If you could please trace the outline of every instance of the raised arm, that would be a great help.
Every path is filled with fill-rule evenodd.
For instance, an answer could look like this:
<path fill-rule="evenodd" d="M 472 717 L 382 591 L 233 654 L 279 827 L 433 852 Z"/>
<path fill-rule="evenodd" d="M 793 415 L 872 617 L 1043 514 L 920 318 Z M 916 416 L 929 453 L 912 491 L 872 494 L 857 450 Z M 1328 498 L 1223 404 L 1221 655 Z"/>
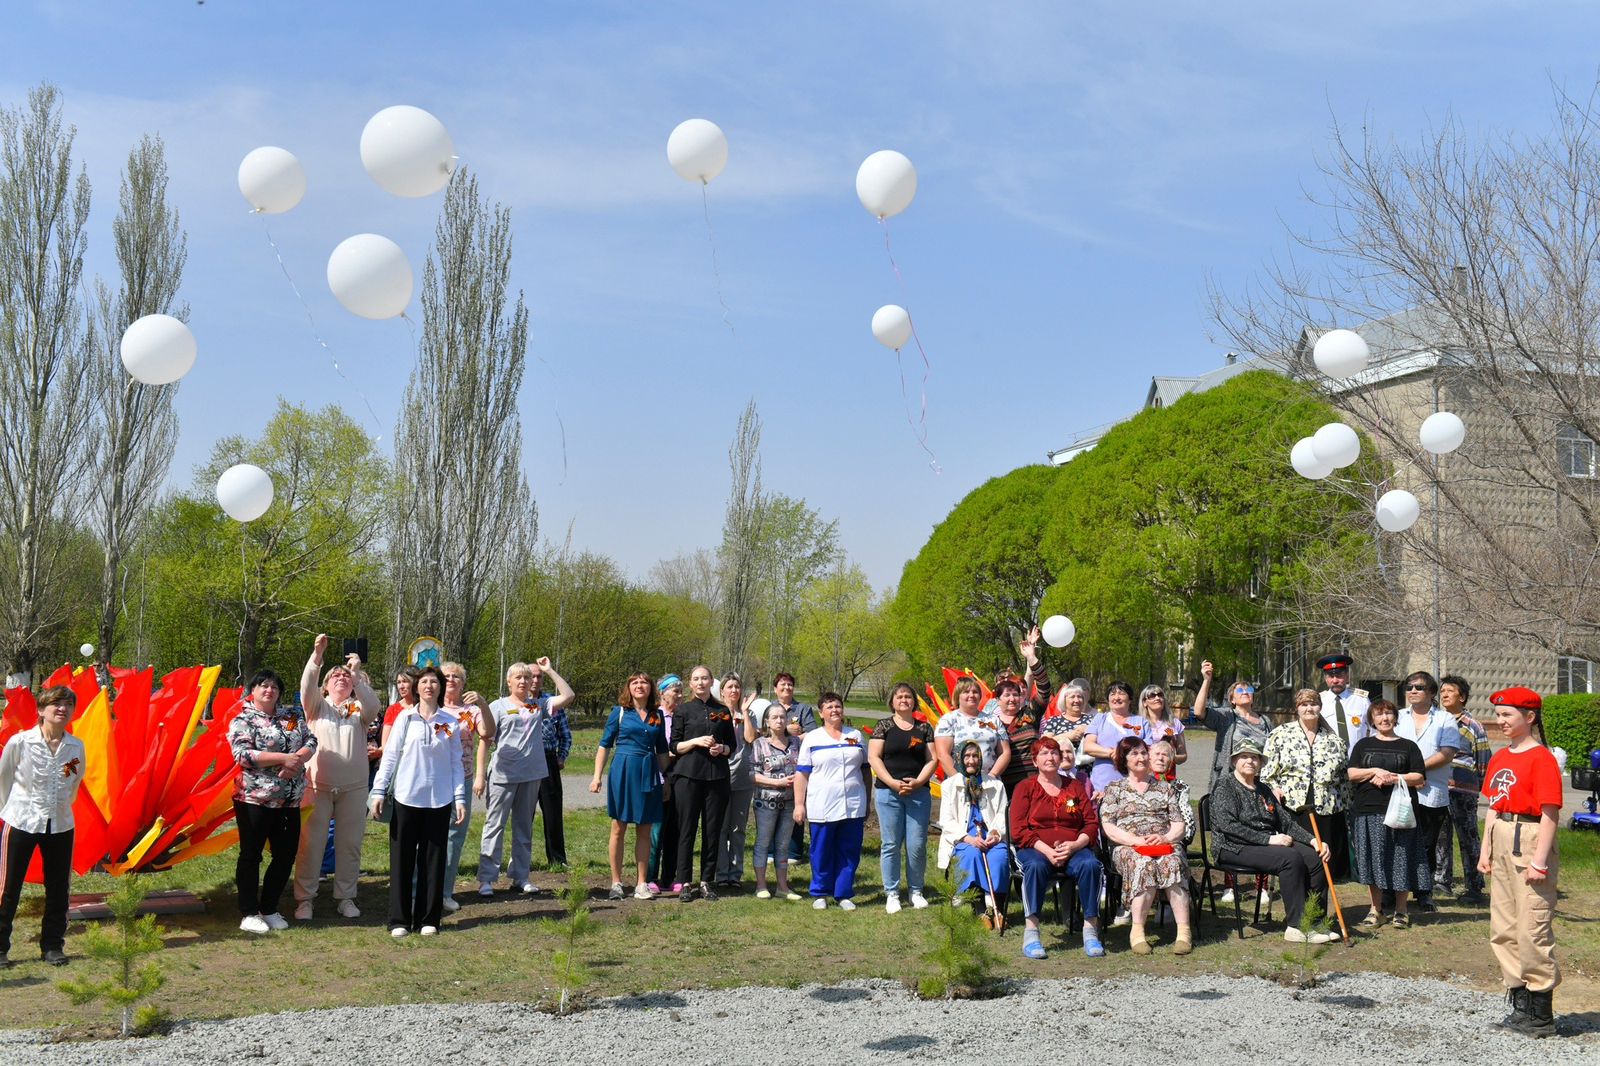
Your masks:
<path fill-rule="evenodd" d="M 315 639 L 314 646 L 303 670 L 300 685 L 300 692 L 302 707 L 307 719 L 314 720 L 320 717 L 323 702 L 320 684 L 320 673 L 329 639 L 327 633 L 320 633 Z"/>
<path fill-rule="evenodd" d="M 569 683 L 552 667 L 548 657 L 541 657 L 536 661 L 543 673 L 549 676 L 556 687 L 557 694 L 550 698 L 548 706 L 551 711 L 562 709 L 571 704 L 575 698 L 575 694 Z"/>

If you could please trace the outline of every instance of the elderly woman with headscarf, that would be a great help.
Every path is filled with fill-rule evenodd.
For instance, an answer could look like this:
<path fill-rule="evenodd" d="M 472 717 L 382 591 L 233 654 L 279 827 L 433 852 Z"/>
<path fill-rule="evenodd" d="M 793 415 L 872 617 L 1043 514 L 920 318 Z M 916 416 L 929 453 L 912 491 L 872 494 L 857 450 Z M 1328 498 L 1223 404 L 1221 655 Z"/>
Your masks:
<path fill-rule="evenodd" d="M 1023 952 L 1028 958 L 1041 959 L 1047 957 L 1039 935 L 1039 918 L 1050 879 L 1063 872 L 1075 880 L 1084 919 L 1083 934 L 1085 954 L 1090 957 L 1104 956 L 1099 927 L 1099 906 L 1104 870 L 1094 849 L 1100 834 L 1100 818 L 1082 779 L 1059 774 L 1065 753 L 1053 738 L 1043 736 L 1034 746 L 1035 775 L 1017 786 L 1010 808 L 1010 830 L 1021 868 L 1025 925 Z"/>
<path fill-rule="evenodd" d="M 956 895 L 978 888 L 979 898 L 986 901 L 985 922 L 991 925 L 1003 915 L 1011 868 L 1007 841 L 1007 800 L 1002 781 L 982 773 L 983 751 L 975 741 L 970 741 L 960 749 L 962 774 L 946 779 L 941 789 L 939 866 L 947 870 L 953 858 L 962 874 L 955 888 Z"/>

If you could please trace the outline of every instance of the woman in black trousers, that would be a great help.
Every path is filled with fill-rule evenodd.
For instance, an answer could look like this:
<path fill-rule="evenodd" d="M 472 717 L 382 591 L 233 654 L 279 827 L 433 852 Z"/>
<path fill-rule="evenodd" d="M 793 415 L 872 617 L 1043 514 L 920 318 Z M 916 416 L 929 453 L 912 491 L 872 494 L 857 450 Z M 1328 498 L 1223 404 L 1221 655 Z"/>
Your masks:
<path fill-rule="evenodd" d="M 712 678 L 710 669 L 702 664 L 693 669 L 688 683 L 693 697 L 678 708 L 673 718 L 669 747 L 676 754 L 674 794 L 678 825 L 677 881 L 682 883 L 679 900 L 688 903 L 697 893 L 693 879 L 694 842 L 697 825 L 701 835 L 701 875 L 698 891 L 703 899 L 717 899 L 710 883 L 714 879 L 730 794 L 729 756 L 735 745 L 734 725 L 731 711 L 711 694 Z"/>

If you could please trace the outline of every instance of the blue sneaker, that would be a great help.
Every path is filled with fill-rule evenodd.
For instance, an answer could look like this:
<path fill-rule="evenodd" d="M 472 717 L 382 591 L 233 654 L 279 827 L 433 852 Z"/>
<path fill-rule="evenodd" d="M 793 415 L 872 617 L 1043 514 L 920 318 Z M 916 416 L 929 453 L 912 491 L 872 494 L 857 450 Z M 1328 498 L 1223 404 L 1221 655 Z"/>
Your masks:
<path fill-rule="evenodd" d="M 1092 958 L 1104 957 L 1105 950 L 1100 940 L 1092 935 L 1086 935 L 1084 939 L 1084 951 L 1086 956 Z"/>
<path fill-rule="evenodd" d="M 1047 953 L 1040 941 L 1036 940 L 1032 940 L 1024 943 L 1023 948 L 1023 954 L 1030 959 L 1042 960 L 1047 958 Z"/>

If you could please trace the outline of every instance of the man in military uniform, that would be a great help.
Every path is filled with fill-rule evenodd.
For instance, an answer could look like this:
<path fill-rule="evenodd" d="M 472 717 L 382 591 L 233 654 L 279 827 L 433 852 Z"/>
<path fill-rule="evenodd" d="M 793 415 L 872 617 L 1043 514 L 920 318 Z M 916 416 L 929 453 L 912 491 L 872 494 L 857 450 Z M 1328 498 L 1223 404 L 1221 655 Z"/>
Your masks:
<path fill-rule="evenodd" d="M 1351 656 L 1344 652 L 1323 657 L 1317 664 L 1323 673 L 1326 688 L 1321 693 L 1323 718 L 1345 743 L 1348 753 L 1359 740 L 1369 735 L 1368 711 L 1370 700 L 1366 691 L 1350 687 Z"/>

